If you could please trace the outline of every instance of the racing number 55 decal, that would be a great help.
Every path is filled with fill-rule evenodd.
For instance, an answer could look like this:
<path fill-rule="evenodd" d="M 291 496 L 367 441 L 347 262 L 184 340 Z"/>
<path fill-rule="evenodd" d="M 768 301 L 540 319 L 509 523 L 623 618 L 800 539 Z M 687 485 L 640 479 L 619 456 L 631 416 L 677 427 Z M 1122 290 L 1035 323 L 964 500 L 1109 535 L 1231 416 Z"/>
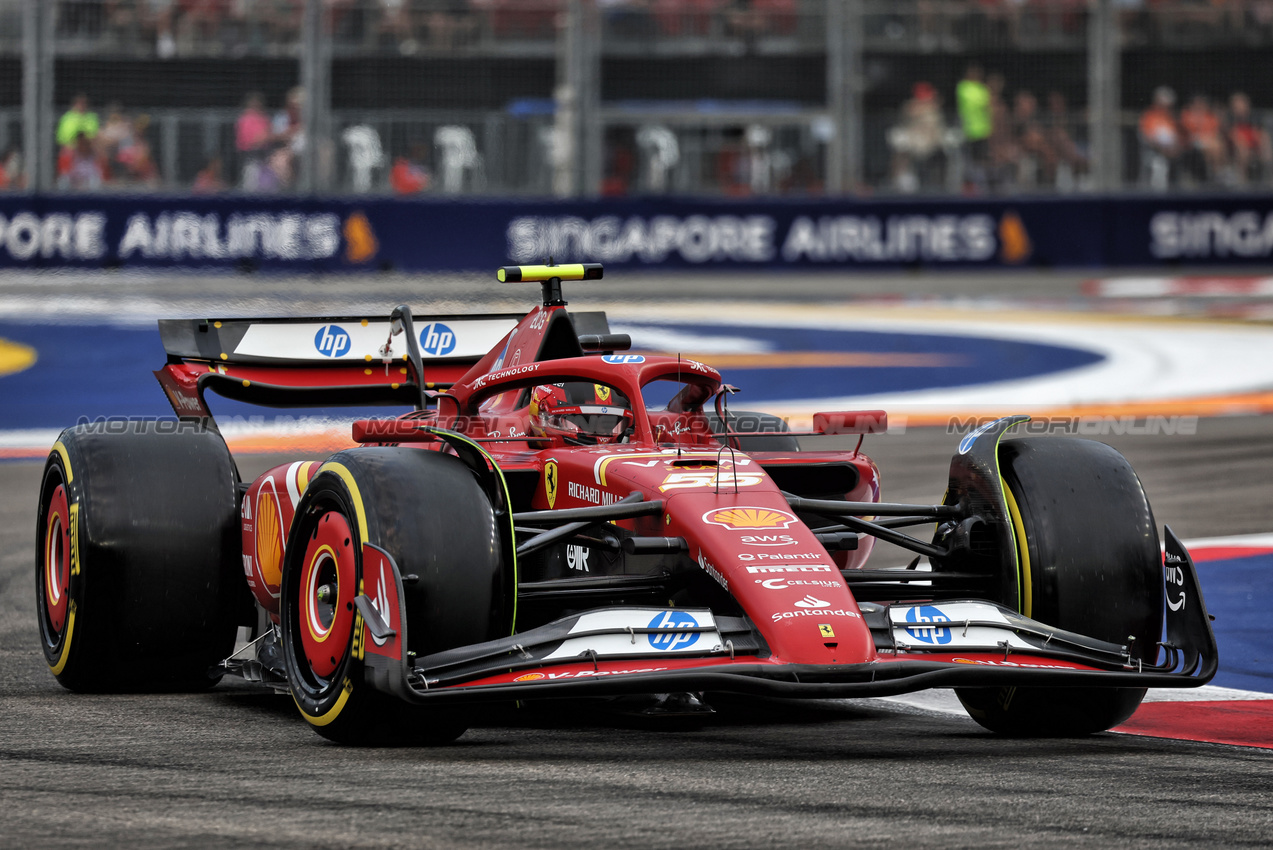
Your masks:
<path fill-rule="evenodd" d="M 743 487 L 759 485 L 764 479 L 763 472 L 740 472 L 732 470 L 717 471 L 713 469 L 703 469 L 701 470 L 679 471 L 668 474 L 659 488 L 662 492 L 677 489 L 731 487 Z"/>

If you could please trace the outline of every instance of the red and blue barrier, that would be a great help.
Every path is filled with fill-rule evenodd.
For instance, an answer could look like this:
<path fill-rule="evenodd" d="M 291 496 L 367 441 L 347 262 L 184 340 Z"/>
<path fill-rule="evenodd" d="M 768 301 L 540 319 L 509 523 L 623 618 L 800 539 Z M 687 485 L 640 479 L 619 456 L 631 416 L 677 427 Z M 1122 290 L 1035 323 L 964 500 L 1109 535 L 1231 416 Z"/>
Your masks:
<path fill-rule="evenodd" d="M 738 269 L 1067 268 L 1252 265 L 1273 258 L 1273 195 L 896 200 L 807 198 L 771 200 L 664 198 L 604 199 L 593 201 L 347 198 L 13 195 L 0 197 L 0 268 L 200 268 L 302 272 L 487 270 L 502 262 L 599 261 L 614 267 L 668 269 L 705 268 Z"/>

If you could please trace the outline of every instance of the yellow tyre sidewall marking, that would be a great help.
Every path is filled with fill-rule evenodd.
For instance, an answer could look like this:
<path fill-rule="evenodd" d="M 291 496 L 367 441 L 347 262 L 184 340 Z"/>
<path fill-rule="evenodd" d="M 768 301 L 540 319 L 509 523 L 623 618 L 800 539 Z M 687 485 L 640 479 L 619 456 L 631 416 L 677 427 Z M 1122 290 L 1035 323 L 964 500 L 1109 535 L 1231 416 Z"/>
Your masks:
<path fill-rule="evenodd" d="M 344 708 L 353 690 L 353 684 L 350 678 L 346 677 L 343 682 L 340 695 L 332 708 L 320 715 L 311 715 L 293 696 L 298 708 L 307 721 L 315 726 L 325 726 L 335 721 Z"/>
<path fill-rule="evenodd" d="M 31 347 L 0 338 L 0 377 L 22 371 L 33 365 L 37 359 L 37 352 Z"/>
<path fill-rule="evenodd" d="M 1020 613 L 1027 617 L 1032 617 L 1032 582 L 1030 558 L 1023 520 L 1013 493 L 1005 482 L 1003 488 L 1009 513 L 1018 543 L 1017 550 L 1019 560 L 1021 588 L 1021 609 Z"/>
<path fill-rule="evenodd" d="M 352 473 L 347 467 L 337 462 L 326 462 L 319 469 L 315 477 L 325 471 L 333 473 L 343 481 L 349 493 L 355 512 L 361 544 L 366 542 L 368 533 L 367 519 L 360 491 Z M 313 715 L 302 706 L 293 693 L 293 698 L 305 719 L 314 726 L 325 726 L 335 721 L 344 709 L 354 689 L 354 683 L 347 674 L 341 686 L 341 693 L 332 707 L 320 715 Z M 353 648 L 350 654 L 356 654 L 359 632 L 363 628 L 362 617 L 356 614 L 354 626 Z"/>

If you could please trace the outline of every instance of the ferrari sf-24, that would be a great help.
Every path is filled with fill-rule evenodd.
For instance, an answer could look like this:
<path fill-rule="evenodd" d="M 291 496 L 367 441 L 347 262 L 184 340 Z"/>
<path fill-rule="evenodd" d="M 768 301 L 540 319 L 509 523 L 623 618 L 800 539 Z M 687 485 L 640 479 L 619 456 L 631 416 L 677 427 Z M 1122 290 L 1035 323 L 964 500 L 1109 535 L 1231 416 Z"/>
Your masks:
<path fill-rule="evenodd" d="M 888 427 L 880 410 L 815 413 L 811 431 L 795 433 L 778 417 L 730 409 L 731 387 L 713 366 L 687 357 L 632 352 L 630 337 L 611 332 L 604 313 L 568 311 L 561 282 L 599 279 L 600 265 L 502 267 L 500 281 L 539 283 L 543 302 L 525 315 L 415 315 L 404 305 L 385 316 L 160 321 L 167 362 L 155 374 L 177 418 L 84 423 L 64 431 L 47 457 L 37 514 L 37 613 L 44 656 L 58 682 L 77 692 L 208 688 L 227 673 L 290 693 L 302 717 L 323 737 L 349 744 L 446 743 L 463 734 L 478 704 L 557 699 L 649 699 L 649 712 L 707 712 L 713 693 L 807 699 L 883 696 L 952 687 L 973 719 L 992 731 L 1015 735 L 1082 735 L 1108 729 L 1130 717 L 1149 687 L 1199 686 L 1215 675 L 1218 654 L 1195 570 L 1185 546 L 1165 528 L 1165 552 L 1142 485 L 1123 455 L 1102 443 L 1063 437 L 1006 438 L 1024 415 L 987 422 L 957 443 L 940 504 L 881 502 L 880 474 L 861 440 Z M 354 421 L 351 447 L 324 458 L 291 461 L 244 482 L 206 403 L 206 393 L 276 407 L 399 405 L 405 415 Z M 865 564 L 877 539 L 914 552 L 910 567 L 872 568 Z M 824 435 L 858 435 L 835 442 L 839 450 L 817 449 Z"/>

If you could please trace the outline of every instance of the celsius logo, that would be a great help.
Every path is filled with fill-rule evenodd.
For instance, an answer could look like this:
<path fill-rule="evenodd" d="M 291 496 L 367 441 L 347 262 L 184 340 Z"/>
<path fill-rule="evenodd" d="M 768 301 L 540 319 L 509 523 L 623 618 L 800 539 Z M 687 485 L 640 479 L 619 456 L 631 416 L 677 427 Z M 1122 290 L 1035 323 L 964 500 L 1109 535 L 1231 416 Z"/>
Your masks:
<path fill-rule="evenodd" d="M 422 353 L 432 356 L 444 356 L 451 353 L 454 349 L 456 344 L 456 337 L 454 332 L 446 325 L 442 323 L 430 323 L 421 330 L 419 336 Z"/>
<path fill-rule="evenodd" d="M 650 621 L 648 628 L 668 631 L 648 635 L 649 642 L 654 648 L 665 651 L 680 648 L 687 648 L 695 644 L 699 638 L 699 632 L 681 632 L 671 631 L 675 628 L 697 628 L 699 624 L 691 614 L 678 611 L 664 611 L 657 615 Z"/>
<path fill-rule="evenodd" d="M 926 643 L 946 644 L 951 642 L 953 636 L 952 631 L 948 628 L 936 625 L 950 622 L 949 617 L 938 608 L 931 606 L 912 607 L 907 613 L 906 620 L 909 623 L 926 624 L 930 625 L 908 626 L 906 629 L 907 633 L 917 639 Z"/>
<path fill-rule="evenodd" d="M 316 334 L 314 340 L 315 347 L 319 353 L 325 356 L 334 358 L 339 357 L 349 352 L 352 346 L 349 334 L 337 325 L 328 325 L 320 328 Z"/>

